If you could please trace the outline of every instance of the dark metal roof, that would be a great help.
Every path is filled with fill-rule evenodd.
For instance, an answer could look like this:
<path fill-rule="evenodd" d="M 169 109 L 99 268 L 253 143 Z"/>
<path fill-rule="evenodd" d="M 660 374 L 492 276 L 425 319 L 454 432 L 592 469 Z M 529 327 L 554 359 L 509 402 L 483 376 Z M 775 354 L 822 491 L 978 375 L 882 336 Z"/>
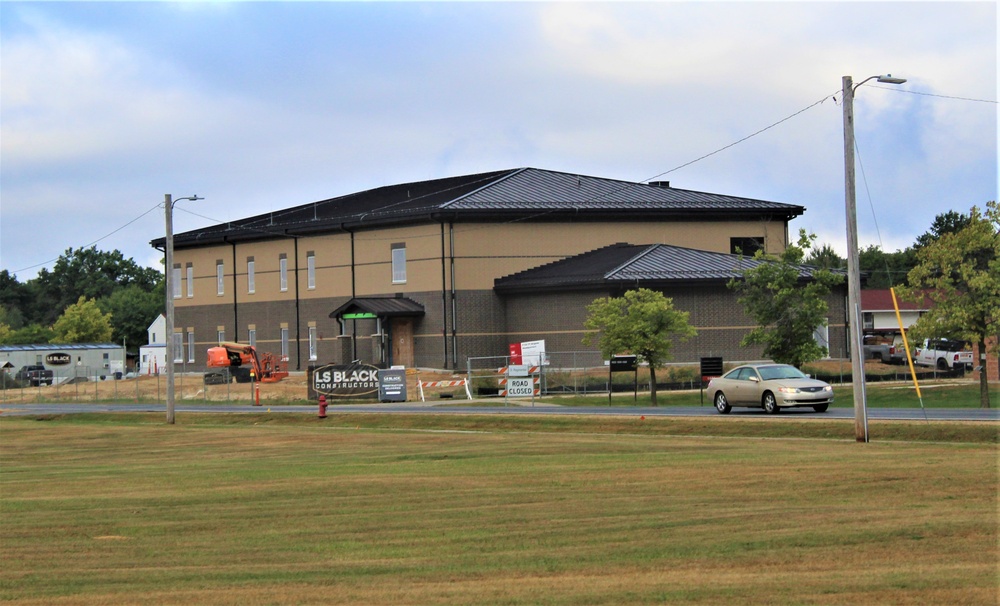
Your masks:
<path fill-rule="evenodd" d="M 603 287 L 615 287 L 656 283 L 701 282 L 722 282 L 742 277 L 744 271 L 767 262 L 744 256 L 704 251 L 661 244 L 641 245 L 618 243 L 494 280 L 494 288 L 498 291 L 543 290 Z M 811 279 L 813 268 L 800 265 L 799 278 L 805 280 Z"/>
<path fill-rule="evenodd" d="M 181 233 L 173 237 L 177 248 L 250 240 L 279 238 L 337 231 L 368 229 L 386 225 L 449 221 L 495 221 L 518 220 L 545 221 L 631 221 L 647 219 L 726 220 L 741 218 L 789 220 L 805 212 L 802 206 L 724 195 L 530 168 L 521 168 L 381 187 Z M 151 241 L 156 248 L 164 247 L 164 238 Z"/>
<path fill-rule="evenodd" d="M 422 305 L 408 298 L 400 297 L 371 297 L 367 298 L 353 298 L 329 314 L 329 318 L 336 318 L 349 313 L 369 313 L 381 317 L 417 317 L 425 315 L 425 309 Z"/>

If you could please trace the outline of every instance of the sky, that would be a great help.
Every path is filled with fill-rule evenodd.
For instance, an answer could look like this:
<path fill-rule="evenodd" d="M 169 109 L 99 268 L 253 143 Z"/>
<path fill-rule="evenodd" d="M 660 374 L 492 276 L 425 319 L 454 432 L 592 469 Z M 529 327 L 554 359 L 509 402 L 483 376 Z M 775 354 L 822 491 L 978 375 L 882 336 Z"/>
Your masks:
<path fill-rule="evenodd" d="M 846 256 L 842 79 L 888 74 L 909 80 L 898 86 L 870 81 L 856 90 L 857 220 L 860 245 L 895 251 L 912 245 L 939 214 L 998 199 L 997 2 L 405 2 L 19 2 L 0 0 L 0 266 L 26 282 L 72 247 L 118 250 L 141 265 L 161 268 L 162 254 L 148 243 L 165 235 L 163 195 L 204 197 L 174 205 L 174 233 L 385 185 L 519 167 L 531 167 L 630 181 L 669 180 L 673 187 L 802 205 L 807 211 L 791 223 Z"/>

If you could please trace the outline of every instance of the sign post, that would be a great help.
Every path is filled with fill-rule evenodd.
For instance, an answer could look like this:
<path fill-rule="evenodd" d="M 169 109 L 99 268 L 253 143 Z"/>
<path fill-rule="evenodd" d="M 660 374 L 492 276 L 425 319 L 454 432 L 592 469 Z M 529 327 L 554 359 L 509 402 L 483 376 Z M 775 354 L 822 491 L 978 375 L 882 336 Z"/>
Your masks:
<path fill-rule="evenodd" d="M 407 398 L 406 373 L 404 368 L 392 368 L 378 370 L 377 376 L 379 385 L 379 402 L 405 402 Z"/>
<path fill-rule="evenodd" d="M 611 404 L 611 400 L 613 388 L 612 379 L 612 373 L 617 372 L 633 371 L 634 375 L 634 401 L 637 401 L 637 356 L 633 355 L 622 355 L 620 356 L 612 356 L 609 362 L 609 407 Z"/>

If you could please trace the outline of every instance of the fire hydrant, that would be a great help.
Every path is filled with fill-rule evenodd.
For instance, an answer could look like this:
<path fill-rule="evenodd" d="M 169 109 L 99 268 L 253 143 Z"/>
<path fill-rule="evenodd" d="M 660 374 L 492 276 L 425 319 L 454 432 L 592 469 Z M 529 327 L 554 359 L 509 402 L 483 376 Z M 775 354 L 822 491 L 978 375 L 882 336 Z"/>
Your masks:
<path fill-rule="evenodd" d="M 327 417 L 326 413 L 327 405 L 325 395 L 320 395 L 318 405 L 318 418 L 323 419 Z"/>

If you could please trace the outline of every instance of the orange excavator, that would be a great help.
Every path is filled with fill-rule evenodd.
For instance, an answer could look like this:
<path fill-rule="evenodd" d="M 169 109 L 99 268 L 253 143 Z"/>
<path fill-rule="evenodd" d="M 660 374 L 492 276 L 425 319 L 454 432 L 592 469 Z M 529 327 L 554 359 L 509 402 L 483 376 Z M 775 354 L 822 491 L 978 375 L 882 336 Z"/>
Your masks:
<path fill-rule="evenodd" d="M 265 383 L 272 383 L 280 381 L 289 375 L 286 364 L 271 353 L 258 354 L 254 346 L 232 342 L 222 342 L 216 347 L 212 347 L 207 350 L 207 366 L 212 367 L 222 367 L 233 368 L 232 372 L 238 382 L 247 382 L 255 380 Z"/>

